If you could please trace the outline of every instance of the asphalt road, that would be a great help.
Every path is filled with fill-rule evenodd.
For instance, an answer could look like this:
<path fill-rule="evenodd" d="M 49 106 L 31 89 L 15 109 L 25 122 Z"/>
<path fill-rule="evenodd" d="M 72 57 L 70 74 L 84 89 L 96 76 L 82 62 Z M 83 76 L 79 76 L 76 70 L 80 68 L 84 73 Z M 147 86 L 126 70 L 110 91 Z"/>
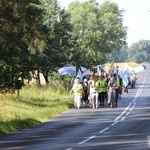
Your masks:
<path fill-rule="evenodd" d="M 139 74 L 138 82 L 135 89 L 129 89 L 129 94 L 123 94 L 121 99 L 119 99 L 118 106 L 117 108 L 111 108 L 108 106 L 102 107 L 98 109 L 83 108 L 79 110 L 71 109 L 43 123 L 38 126 L 23 130 L 11 133 L 0 137 L 0 150 L 143 150 L 150 149 L 150 65 L 145 71 Z"/>

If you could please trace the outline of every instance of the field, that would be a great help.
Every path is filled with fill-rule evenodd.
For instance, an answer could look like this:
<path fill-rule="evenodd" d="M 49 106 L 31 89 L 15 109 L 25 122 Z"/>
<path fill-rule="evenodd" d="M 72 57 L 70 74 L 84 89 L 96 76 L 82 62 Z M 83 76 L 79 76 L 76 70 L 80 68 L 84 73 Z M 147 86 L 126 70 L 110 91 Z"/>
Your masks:
<path fill-rule="evenodd" d="M 138 64 L 133 62 L 123 62 L 121 63 L 114 63 L 114 67 L 119 66 L 119 68 L 125 69 L 123 68 L 127 65 L 132 68 L 136 67 L 141 65 L 142 64 Z M 111 63 L 108 63 L 104 65 L 105 71 L 106 69 L 107 73 L 110 68 Z"/>

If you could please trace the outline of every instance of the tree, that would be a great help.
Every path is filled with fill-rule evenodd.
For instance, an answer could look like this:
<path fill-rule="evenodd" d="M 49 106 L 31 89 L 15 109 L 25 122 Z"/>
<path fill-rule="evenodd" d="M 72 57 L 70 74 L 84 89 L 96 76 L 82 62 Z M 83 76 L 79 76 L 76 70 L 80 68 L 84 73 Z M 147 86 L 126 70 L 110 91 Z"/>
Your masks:
<path fill-rule="evenodd" d="M 139 40 L 141 41 L 132 44 L 129 48 L 129 59 L 130 61 L 134 61 L 138 63 L 149 62 L 150 62 L 149 58 L 150 56 L 150 41 L 146 40 Z"/>
<path fill-rule="evenodd" d="M 88 0 L 90 1 L 82 2 L 76 1 L 71 3 L 68 8 L 68 11 L 71 15 L 71 23 L 74 26 L 73 35 L 77 40 L 77 45 L 76 50 L 74 54 L 73 60 L 78 64 L 83 65 L 87 67 L 91 67 L 94 65 L 102 64 L 107 61 L 108 54 L 114 50 L 117 50 L 121 48 L 125 43 L 126 33 L 126 28 L 122 26 L 124 25 L 122 23 L 123 19 L 122 15 L 123 11 L 119 10 L 118 6 L 116 3 L 110 2 L 104 2 L 100 7 L 99 4 L 94 0 Z M 77 55 L 78 59 L 76 60 L 75 61 Z"/>
<path fill-rule="evenodd" d="M 58 4 L 57 0 L 52 0 L 50 1 L 46 1 L 44 4 L 44 8 L 45 12 L 43 18 L 44 18 L 43 22 L 46 28 L 45 39 L 46 39 L 46 43 L 47 45 L 41 58 L 41 71 L 43 74 L 47 83 L 48 83 L 48 76 L 51 72 L 55 71 L 60 67 L 69 63 L 70 58 L 69 56 L 71 52 L 73 45 L 72 32 L 72 26 L 69 22 L 70 17 L 68 13 L 64 10 L 66 9 L 61 9 Z"/>
<path fill-rule="evenodd" d="M 32 64 L 31 63 L 31 55 L 36 53 L 37 51 L 42 52 L 45 44 L 42 35 L 42 29 L 41 18 L 43 11 L 39 0 L 35 1 L 36 0 L 26 0 L 22 1 L 16 0 L 1 0 L 0 5 L 0 34 L 1 32 L 0 39 L 0 62 L 3 67 L 1 74 L 2 80 L 0 81 L 3 81 L 2 85 L 6 85 L 13 86 L 15 81 L 16 80 L 20 77 L 24 78 L 28 74 L 31 69 Z"/>

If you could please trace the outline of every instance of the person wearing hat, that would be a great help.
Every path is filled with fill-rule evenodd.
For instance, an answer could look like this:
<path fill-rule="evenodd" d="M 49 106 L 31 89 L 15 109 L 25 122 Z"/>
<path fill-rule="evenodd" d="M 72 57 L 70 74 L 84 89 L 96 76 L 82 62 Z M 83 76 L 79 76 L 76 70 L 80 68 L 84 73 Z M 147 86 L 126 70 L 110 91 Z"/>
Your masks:
<path fill-rule="evenodd" d="M 81 105 L 82 94 L 83 96 L 84 94 L 84 92 L 82 84 L 80 82 L 80 78 L 76 78 L 78 79 L 75 79 L 75 82 L 70 92 L 71 93 L 73 93 L 73 97 L 74 103 L 75 108 L 76 108 L 80 109 Z"/>

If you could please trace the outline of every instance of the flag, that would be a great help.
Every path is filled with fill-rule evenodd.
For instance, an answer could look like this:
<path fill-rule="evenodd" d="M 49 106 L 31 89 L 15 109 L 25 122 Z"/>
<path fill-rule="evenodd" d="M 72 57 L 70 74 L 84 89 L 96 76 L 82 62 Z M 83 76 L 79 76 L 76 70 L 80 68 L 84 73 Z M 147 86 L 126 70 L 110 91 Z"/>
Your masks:
<path fill-rule="evenodd" d="M 113 70 L 114 68 L 114 59 L 113 59 L 110 65 L 110 70 Z"/>
<path fill-rule="evenodd" d="M 125 73 L 123 73 L 119 76 L 122 78 L 123 83 L 125 87 L 128 86 L 129 82 L 128 77 Z"/>

